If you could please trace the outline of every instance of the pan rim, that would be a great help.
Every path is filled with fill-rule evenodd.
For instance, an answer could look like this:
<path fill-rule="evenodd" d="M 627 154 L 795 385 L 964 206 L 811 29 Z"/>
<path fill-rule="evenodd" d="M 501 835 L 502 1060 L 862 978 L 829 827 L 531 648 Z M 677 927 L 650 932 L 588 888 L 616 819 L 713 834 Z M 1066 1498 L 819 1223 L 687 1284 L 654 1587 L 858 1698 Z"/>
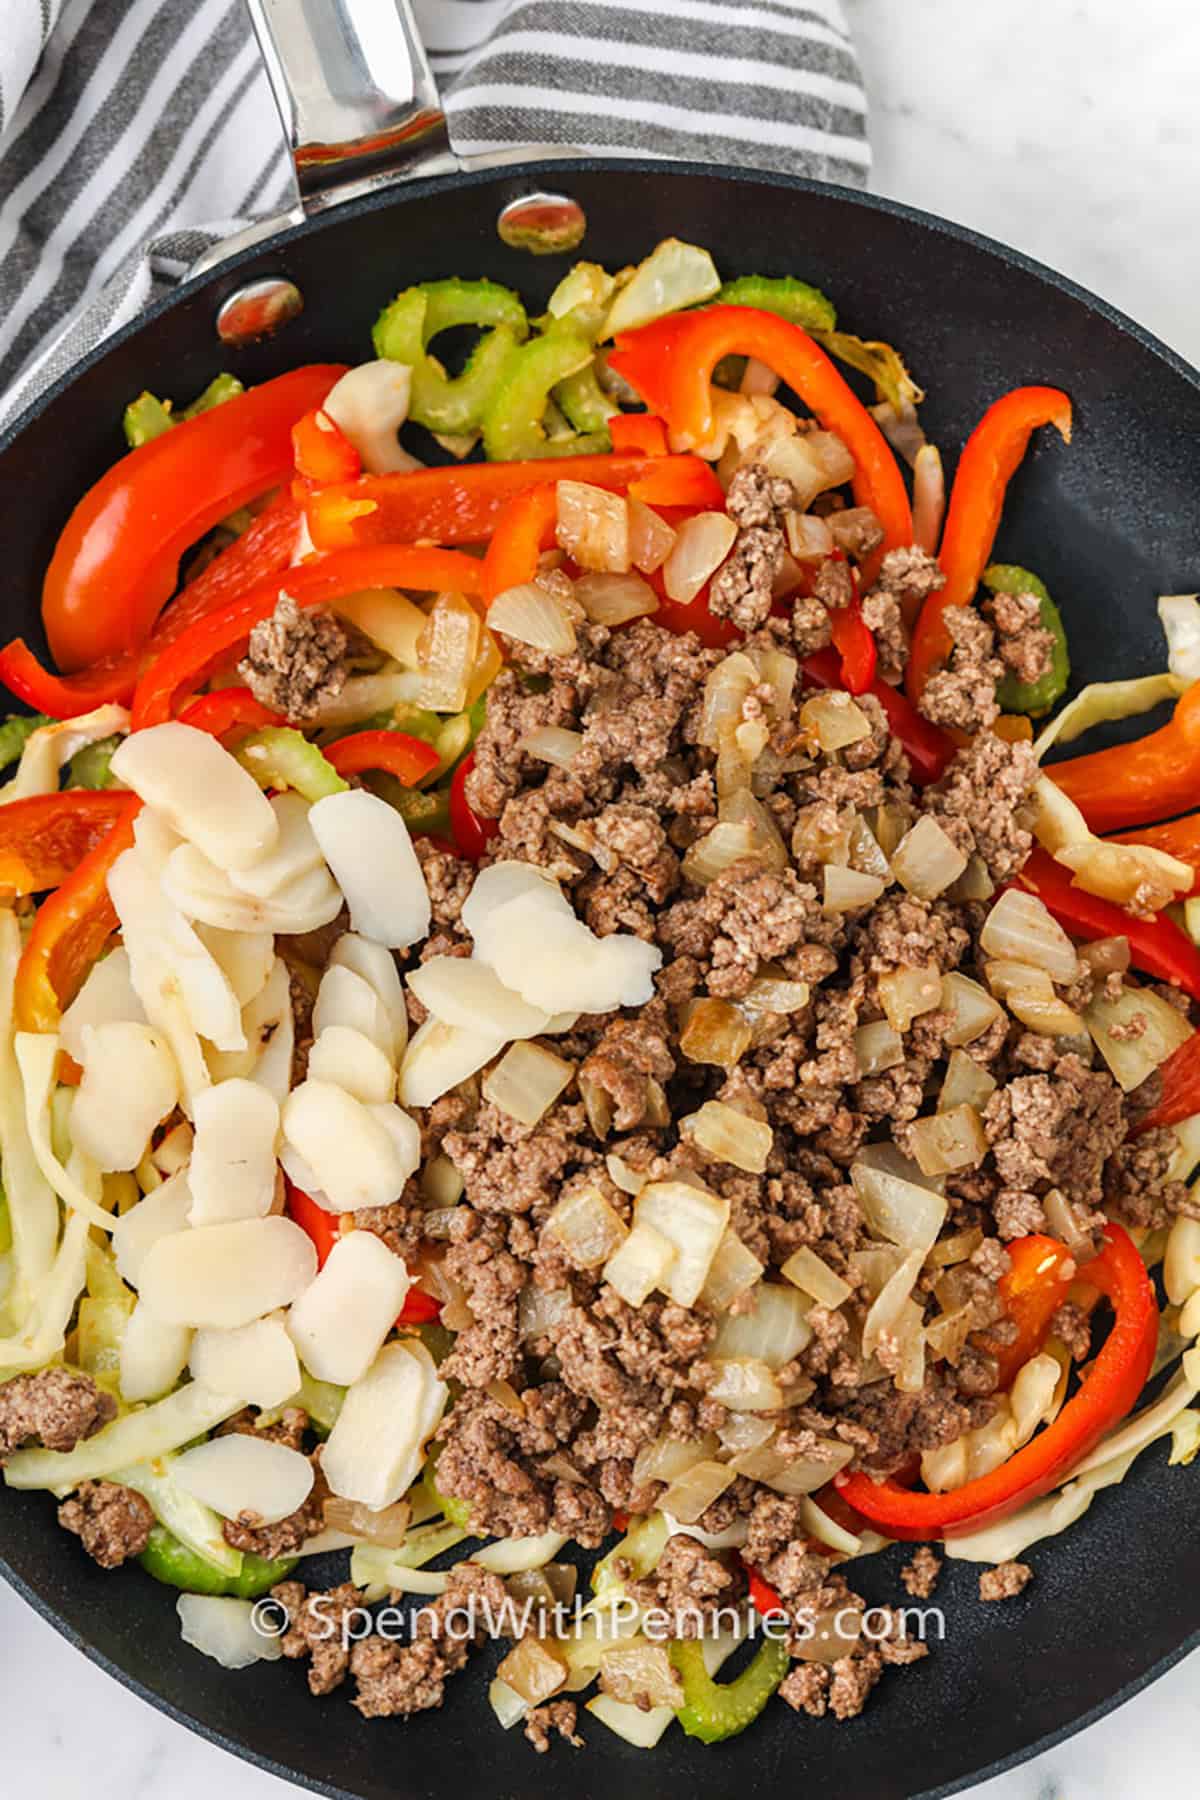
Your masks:
<path fill-rule="evenodd" d="M 126 343 L 173 308 L 223 284 L 230 288 L 241 271 L 323 230 L 328 222 L 385 211 L 407 198 L 494 186 L 502 191 L 573 174 L 629 174 L 691 178 L 705 173 L 740 185 L 813 195 L 863 212 L 893 218 L 978 250 L 1083 306 L 1093 316 L 1116 328 L 1200 394 L 1200 370 L 1151 331 L 1091 290 L 1028 254 L 964 225 L 892 198 L 813 179 L 757 170 L 666 159 L 568 156 L 414 180 L 352 200 L 271 234 L 200 277 L 187 280 L 99 343 L 30 403 L 0 432 L 0 459 L 32 423 L 114 349 Z M 72 1647 L 152 1708 L 239 1759 L 328 1800 L 358 1800 L 349 1790 L 327 1783 L 265 1755 L 231 1733 L 208 1725 L 153 1689 L 89 1641 L 9 1561 L 0 1546 L 0 1574 L 14 1591 Z M 940 1800 L 1017 1767 L 1084 1730 L 1138 1694 L 1200 1646 L 1200 1626 L 1173 1648 L 1076 1718 L 1008 1754 L 947 1783 L 913 1792 L 909 1800 Z"/>

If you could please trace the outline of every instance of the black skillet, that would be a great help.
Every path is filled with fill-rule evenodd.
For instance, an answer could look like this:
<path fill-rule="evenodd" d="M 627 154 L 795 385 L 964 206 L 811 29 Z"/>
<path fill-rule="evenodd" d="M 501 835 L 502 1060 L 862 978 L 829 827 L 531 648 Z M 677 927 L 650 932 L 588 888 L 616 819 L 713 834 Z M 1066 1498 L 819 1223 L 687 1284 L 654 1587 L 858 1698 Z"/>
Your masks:
<path fill-rule="evenodd" d="M 438 276 L 486 274 L 541 302 L 572 258 L 529 255 L 498 240 L 499 211 L 548 185 L 586 213 L 585 254 L 613 268 L 638 258 L 668 233 L 709 246 L 723 273 L 801 274 L 834 296 L 847 328 L 896 342 L 929 392 L 922 421 L 950 461 L 988 402 L 1027 380 L 1063 385 L 1075 400 L 1076 438 L 1068 449 L 1044 433 L 1011 487 L 997 554 L 1037 569 L 1063 605 L 1078 681 L 1153 671 L 1163 665 L 1154 596 L 1200 586 L 1200 379 L 1177 356 L 1103 303 L 1009 250 L 907 208 L 814 183 L 661 163 L 562 160 L 369 192 L 247 249 L 115 337 L 33 407 L 0 446 L 1 629 L 39 641 L 39 586 L 56 534 L 81 493 L 121 452 L 120 411 L 138 390 L 194 394 L 222 367 L 253 383 L 306 360 L 363 360 L 375 312 L 400 285 Z M 888 1674 L 859 1720 L 814 1722 L 774 1704 L 751 1732 L 711 1751 L 671 1731 L 655 1753 L 637 1752 L 592 1723 L 587 1752 L 536 1760 L 518 1732 L 502 1734 L 485 1701 L 491 1650 L 450 1686 L 445 1710 L 404 1723 L 364 1723 L 343 1694 L 312 1700 L 299 1670 L 283 1663 L 231 1675 L 181 1644 L 172 1596 L 137 1569 L 105 1575 L 57 1528 L 47 1495 L 0 1495 L 0 1570 L 70 1642 L 153 1704 L 234 1753 L 324 1794 L 375 1800 L 518 1797 L 563 1787 L 579 1800 L 681 1800 L 701 1790 L 713 1800 L 781 1789 L 880 1800 L 944 1794 L 1018 1761 L 1096 1718 L 1166 1669 L 1200 1639 L 1200 1560 L 1196 1469 L 1170 1468 L 1159 1444 L 1065 1536 L 1035 1550 L 1036 1580 L 1020 1599 L 993 1607 L 977 1602 L 975 1566 L 949 1562 L 936 1598 L 946 1613 L 946 1637 L 918 1667 Z M 219 342 L 213 326 L 220 305 L 255 279 L 290 279 L 306 304 L 272 339 L 238 348 Z M 854 1572 L 870 1600 L 897 1599 L 898 1548 Z M 436 144 L 437 123 L 419 79 L 402 141 L 411 143 L 414 110 Z M 332 166 L 324 156 L 306 164 L 310 200 Z M 339 136 L 361 136 L 335 111 Z"/>

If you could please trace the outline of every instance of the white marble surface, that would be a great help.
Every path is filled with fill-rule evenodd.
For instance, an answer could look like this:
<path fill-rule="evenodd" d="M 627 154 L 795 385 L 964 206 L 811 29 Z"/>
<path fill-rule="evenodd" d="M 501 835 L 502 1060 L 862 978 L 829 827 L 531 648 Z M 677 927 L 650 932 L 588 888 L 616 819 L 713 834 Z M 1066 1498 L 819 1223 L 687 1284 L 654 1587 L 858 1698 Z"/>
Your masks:
<path fill-rule="evenodd" d="M 845 0 L 861 49 L 872 100 L 877 190 L 955 218 L 1029 251 L 1112 300 L 1194 360 L 1200 361 L 1200 237 L 1192 223 L 1194 186 L 1200 170 L 1200 116 L 1193 100 L 1200 49 L 1200 11 L 1188 0 Z M 0 1590 L 0 1727 L 5 1793 L 35 1792 L 60 1800 L 148 1800 L 165 1787 L 172 1800 L 274 1800 L 296 1790 L 233 1760 L 152 1712 L 73 1653 L 7 1590 Z M 1194 1657 L 1117 1714 L 1027 1765 L 974 1790 L 981 1800 L 1129 1800 L 1138 1795 L 1195 1792 L 1195 1746 L 1200 1720 L 1200 1660 Z"/>

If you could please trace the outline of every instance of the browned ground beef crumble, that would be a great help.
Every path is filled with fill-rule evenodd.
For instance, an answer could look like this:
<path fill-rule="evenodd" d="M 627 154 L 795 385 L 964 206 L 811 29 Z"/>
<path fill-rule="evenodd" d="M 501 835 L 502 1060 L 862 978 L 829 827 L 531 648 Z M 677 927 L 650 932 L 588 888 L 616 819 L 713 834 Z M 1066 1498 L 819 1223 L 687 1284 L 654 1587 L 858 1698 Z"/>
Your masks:
<path fill-rule="evenodd" d="M 904 969 L 982 978 L 984 904 L 947 895 L 927 902 L 891 883 L 874 905 L 832 914 L 821 903 L 826 864 L 873 869 L 864 826 L 894 842 L 928 815 L 966 858 L 978 894 L 1012 879 L 1032 847 L 1033 750 L 993 733 L 998 678 L 1038 679 L 1051 649 L 1032 596 L 997 596 L 985 610 L 951 610 L 952 657 L 925 692 L 928 717 L 971 734 L 938 783 L 920 790 L 875 698 L 858 699 L 866 736 L 827 755 L 800 718 L 802 682 L 782 717 L 766 676 L 744 699 L 743 720 L 770 728 L 753 783 L 779 842 L 768 864 L 746 858 L 697 887 L 685 856 L 719 821 L 716 755 L 699 741 L 705 682 L 727 654 L 641 619 L 617 631 L 581 621 L 572 654 L 514 653 L 491 688 L 466 797 L 497 829 L 487 860 L 522 860 L 550 872 L 595 933 L 634 933 L 663 951 L 653 1000 L 633 1012 L 581 1018 L 551 1048 L 574 1065 L 573 1081 L 535 1126 L 520 1124 L 482 1097 L 483 1072 L 419 1113 L 423 1156 L 448 1158 L 464 1187 L 447 1234 L 430 1243 L 420 1179 L 394 1204 L 355 1215 L 412 1263 L 434 1260 L 459 1316 L 443 1369 L 455 1396 L 436 1438 L 438 1488 L 468 1506 L 472 1532 L 521 1537 L 555 1530 L 594 1548 L 612 1531 L 614 1512 L 652 1512 L 667 1483 L 635 1474 L 638 1452 L 660 1437 L 692 1442 L 725 1426 L 727 1409 L 711 1396 L 716 1318 L 654 1295 L 635 1309 L 571 1254 L 547 1221 L 561 1197 L 589 1184 L 627 1224 L 634 1205 L 604 1160 L 613 1155 L 646 1179 L 698 1179 L 730 1204 L 730 1228 L 772 1277 L 806 1246 L 853 1289 L 846 1305 L 810 1309 L 811 1339 L 779 1377 L 786 1404 L 770 1421 L 789 1456 L 848 1446 L 854 1467 L 887 1476 L 994 1416 L 999 1350 L 1012 1336 L 998 1293 L 1012 1239 L 1069 1224 L 1075 1248 L 1096 1240 L 1108 1207 L 1132 1225 L 1159 1226 L 1190 1205 L 1185 1187 L 1168 1179 L 1169 1135 L 1125 1139 L 1131 1122 L 1154 1101 L 1154 1081 L 1127 1099 L 1085 1040 L 1040 1037 L 1005 1015 L 963 1048 L 995 1086 L 981 1109 L 987 1149 L 978 1165 L 946 1176 L 946 1237 L 970 1234 L 952 1267 L 922 1272 L 915 1294 L 925 1320 L 961 1314 L 958 1346 L 928 1357 L 919 1393 L 894 1386 L 895 1345 L 865 1359 L 860 1334 L 870 1295 L 852 1257 L 873 1245 L 848 1171 L 865 1143 L 889 1139 L 906 1152 L 913 1121 L 934 1111 L 950 1054 L 951 1015 L 937 1002 L 910 1022 L 894 1066 L 864 1075 L 854 1034 L 884 1017 L 881 984 Z M 888 1611 L 883 1636 L 850 1634 L 844 1656 L 811 1649 L 803 1627 L 836 1609 L 865 1607 L 808 1526 L 805 1504 L 741 1474 L 697 1521 L 708 1534 L 744 1527 L 743 1558 L 778 1592 L 790 1614 L 793 1666 L 778 1693 L 796 1711 L 845 1719 L 859 1713 L 884 1669 L 925 1656 Z M 474 1599 L 500 1607 L 507 1591 L 498 1577 L 467 1561 L 400 1644 L 378 1635 L 345 1647 L 333 1628 L 361 1598 L 349 1582 L 328 1592 L 323 1621 L 299 1581 L 273 1590 L 288 1616 L 284 1656 L 307 1659 L 311 1691 L 325 1695 L 352 1676 L 364 1717 L 403 1715 L 441 1705 L 445 1684 L 483 1637 L 456 1642 L 439 1629 L 448 1610 Z M 829 614 L 854 594 L 850 560 L 826 561 L 808 594 L 772 611 L 793 489 L 753 463 L 733 476 L 727 506 L 739 532 L 710 604 L 747 634 L 736 649 L 756 659 L 802 658 L 830 642 Z M 282 606 L 253 636 L 243 676 L 266 702 L 301 718 L 343 682 L 345 641 L 333 621 Z M 639 1603 L 673 1614 L 684 1637 L 724 1608 L 748 1606 L 740 1557 L 673 1535 L 649 1576 L 620 1569 Z M 112 1416 L 112 1403 L 89 1379 L 54 1370 L 0 1386 L 0 1457 L 28 1440 L 66 1449 Z M 911 618 L 944 579 L 932 558 L 915 547 L 889 551 L 863 603 L 885 680 L 902 678 Z M 144 1501 L 111 1483 L 87 1483 L 60 1515 L 104 1567 L 138 1553 L 149 1525 Z M 229 1543 L 270 1558 L 288 1553 L 321 1528 L 325 1487 L 306 1416 L 293 1408 L 265 1433 L 312 1456 L 317 1481 L 302 1509 L 270 1528 L 249 1517 L 225 1524 Z M 408 960 L 472 953 L 461 915 L 476 869 L 438 844 L 417 840 L 432 909 L 431 936 Z M 765 1169 L 751 1174 L 704 1151 L 676 1122 L 716 1099 L 771 1127 Z M 311 1036 L 312 967 L 323 964 L 345 918 L 318 941 L 292 944 L 298 1056 Z M 882 539 L 872 513 L 829 501 L 819 507 L 846 559 L 869 557 Z M 525 1735 L 543 1753 L 554 1732 L 577 1744 L 575 1703 L 557 1699 L 529 1710 Z M 550 766 L 521 748 L 529 733 L 550 724 L 580 734 L 571 767 Z M 808 987 L 800 1010 L 767 1011 L 751 993 L 763 975 Z M 930 1597 L 942 1562 L 922 1546 L 900 1573 L 909 1596 Z M 1053 1325 L 1077 1361 L 1091 1353 L 1087 1314 L 1067 1303 Z M 1021 1592 L 1031 1571 L 1011 1562 L 979 1577 L 985 1601 Z M 698 1019 L 721 1029 L 724 1050 L 707 1052 L 685 1028 Z M 1065 998 L 1084 1006 L 1098 981 L 1086 968 Z M 531 1313 L 550 1304 L 554 1323 L 531 1329 Z M 220 1429 L 258 1431 L 250 1411 Z"/>

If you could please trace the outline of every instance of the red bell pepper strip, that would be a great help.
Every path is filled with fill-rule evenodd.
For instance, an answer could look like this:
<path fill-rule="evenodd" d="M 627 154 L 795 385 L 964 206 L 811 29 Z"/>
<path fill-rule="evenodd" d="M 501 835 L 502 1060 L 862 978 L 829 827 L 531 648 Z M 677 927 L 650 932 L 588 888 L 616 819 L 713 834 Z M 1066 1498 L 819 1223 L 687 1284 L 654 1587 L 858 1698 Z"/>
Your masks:
<path fill-rule="evenodd" d="M 1160 1099 L 1155 1107 L 1141 1118 L 1133 1129 L 1135 1133 L 1176 1124 L 1200 1111 L 1200 1031 L 1183 1042 L 1158 1069 L 1161 1084 Z"/>
<path fill-rule="evenodd" d="M 651 456 L 664 456 L 668 454 L 668 444 L 665 425 L 662 419 L 651 413 L 619 413 L 612 416 L 608 422 L 613 453 L 639 452 Z"/>
<path fill-rule="evenodd" d="M 246 687 L 231 687 L 210 692 L 197 697 L 179 715 L 181 722 L 221 738 L 235 729 L 253 730 L 265 727 L 282 725 L 286 722 L 284 716 L 266 708 Z"/>
<path fill-rule="evenodd" d="M 396 1321 L 397 1326 L 410 1326 L 440 1320 L 441 1304 L 418 1287 L 412 1286 L 408 1291 L 400 1313 Z"/>
<path fill-rule="evenodd" d="M 823 427 L 843 440 L 855 463 L 854 492 L 857 504 L 871 508 L 884 530 L 884 544 L 864 568 L 864 584 L 870 585 L 885 550 L 912 544 L 912 517 L 908 495 L 898 464 L 879 427 L 822 349 L 799 327 L 773 314 L 753 308 L 721 305 L 669 316 L 618 337 L 609 358 L 610 367 L 635 387 L 651 410 L 665 419 L 674 441 L 702 445 L 712 432 L 712 373 L 723 356 L 747 354 L 767 364 L 807 405 Z"/>
<path fill-rule="evenodd" d="M 1190 894 L 1200 893 L 1200 812 L 1164 824 L 1146 826 L 1127 832 L 1114 834 L 1114 841 L 1148 846 L 1159 849 L 1192 867 L 1196 874 Z"/>
<path fill-rule="evenodd" d="M 1041 386 L 1019 387 L 992 404 L 970 436 L 958 463 L 938 558 L 946 580 L 944 586 L 925 600 L 916 624 L 906 676 L 907 693 L 916 705 L 931 674 L 950 656 L 952 644 L 944 619 L 948 608 L 969 604 L 989 563 L 1008 484 L 1023 457 L 1034 429 L 1053 423 L 1069 444 L 1072 420 L 1071 400 L 1059 389 Z"/>
<path fill-rule="evenodd" d="M 325 749 L 325 758 L 343 778 L 367 770 L 382 770 L 391 774 L 404 785 L 410 787 L 437 768 L 440 759 L 437 750 L 429 743 L 405 733 L 384 728 L 363 731 L 340 739 Z"/>
<path fill-rule="evenodd" d="M 288 567 L 294 556 L 302 513 L 294 499 L 285 491 L 275 497 L 229 547 L 219 553 L 164 611 L 144 648 L 100 661 L 79 675 L 64 677 L 48 672 L 19 637 L 0 650 L 0 681 L 27 704 L 57 719 L 71 718 L 109 702 L 129 703 L 142 667 L 188 627 L 251 587 Z"/>
<path fill-rule="evenodd" d="M 348 550 L 302 563 L 287 573 L 285 584 L 276 578 L 249 590 L 224 608 L 194 623 L 149 667 L 137 685 L 133 707 L 134 730 L 169 720 L 179 692 L 196 686 L 246 641 L 253 626 L 271 615 L 283 590 L 302 608 L 330 602 L 365 588 L 396 586 L 423 591 L 456 589 L 468 595 L 480 593 L 483 572 L 479 560 L 459 553 L 409 545 L 393 544 Z"/>
<path fill-rule="evenodd" d="M 449 813 L 455 848 L 459 855 L 477 862 L 490 842 L 499 832 L 499 821 L 476 814 L 465 795 L 465 781 L 475 763 L 475 754 L 472 750 L 459 764 L 452 778 L 449 797 Z"/>
<path fill-rule="evenodd" d="M 59 886 L 129 810 L 129 794 L 120 790 L 96 791 L 74 790 L 34 796 L 0 806 L 0 887 L 9 889 L 19 896 L 44 892 Z"/>
<path fill-rule="evenodd" d="M 874 637 L 863 618 L 857 572 L 851 570 L 853 587 L 852 598 L 845 606 L 829 608 L 832 642 L 841 659 L 841 686 L 854 697 L 869 691 L 876 677 L 877 655 Z"/>
<path fill-rule="evenodd" d="M 292 428 L 293 453 L 297 474 L 306 480 L 319 484 L 356 480 L 362 469 L 361 455 L 325 410 L 318 406 L 305 413 Z"/>
<path fill-rule="evenodd" d="M 752 1604 L 761 1618 L 767 1618 L 781 1614 L 786 1615 L 787 1610 L 779 1593 L 768 1583 L 755 1566 L 749 1563 L 743 1558 L 739 1558 L 748 1581 L 749 1595 Z"/>
<path fill-rule="evenodd" d="M 858 1512 L 889 1537 L 913 1541 L 952 1537 L 1000 1520 L 1055 1487 L 1133 1407 L 1149 1374 L 1157 1342 L 1159 1318 L 1154 1289 L 1137 1248 L 1120 1224 L 1108 1223 L 1101 1253 L 1078 1270 L 1079 1279 L 1108 1296 L 1116 1319 L 1081 1388 L 1067 1402 L 1053 1422 L 991 1473 L 944 1493 L 916 1492 L 891 1479 L 877 1483 L 862 1471 L 834 1477 L 841 1493 Z"/>
<path fill-rule="evenodd" d="M 723 493 L 710 467 L 695 457 L 624 454 L 535 459 L 526 461 L 469 464 L 371 476 L 310 491 L 304 502 L 312 542 L 319 550 L 423 539 L 442 544 L 478 543 L 488 539 L 506 502 L 533 487 L 562 480 L 584 482 L 631 495 L 653 505 L 724 506 Z"/>
<path fill-rule="evenodd" d="M 623 1533 L 629 1528 L 630 1516 L 626 1510 L 619 1508 L 613 1508 L 611 1518 L 613 1529 Z"/>
<path fill-rule="evenodd" d="M 990 1340 L 985 1333 L 977 1333 L 972 1342 L 997 1358 L 1000 1389 L 1007 1389 L 1022 1366 L 1041 1350 L 1049 1333 L 1053 1315 L 1067 1297 L 1077 1273 L 1077 1264 L 1063 1242 L 1040 1233 L 1009 1242 L 1010 1267 L 997 1286 L 1008 1320 L 1016 1325 L 1016 1336 L 1007 1342 Z"/>
<path fill-rule="evenodd" d="M 118 795 L 124 805 L 106 834 L 38 910 L 15 975 L 14 1010 L 18 1030 L 41 1032 L 57 1030 L 63 1009 L 71 1003 L 118 922 L 107 888 L 108 873 L 119 856 L 133 844 L 133 819 L 141 803 L 134 794 Z"/>
<path fill-rule="evenodd" d="M 521 492 L 506 502 L 497 518 L 483 563 L 483 596 L 488 605 L 499 594 L 512 587 L 533 581 L 537 571 L 540 553 L 554 543 L 557 519 L 557 489 L 555 484 L 547 483 Z"/>
<path fill-rule="evenodd" d="M 890 730 L 903 747 L 909 759 L 914 783 L 925 786 L 941 777 L 958 748 L 945 733 L 917 713 L 900 690 L 877 678 L 865 689 L 877 699 L 885 712 Z M 808 684 L 824 689 L 845 689 L 840 657 L 834 648 L 818 651 L 801 663 L 801 673 Z"/>
<path fill-rule="evenodd" d="M 280 376 L 180 424 L 123 457 L 83 497 L 60 536 L 43 585 L 43 620 L 51 652 L 62 670 L 69 672 L 142 646 L 176 585 L 180 555 L 223 517 L 287 479 L 292 467 L 291 427 L 303 413 L 321 402 L 345 368 L 341 365 L 311 365 Z"/>
<path fill-rule="evenodd" d="M 1112 832 L 1181 812 L 1195 803 L 1200 787 L 1200 682 L 1188 688 L 1178 699 L 1172 719 L 1163 727 L 1129 744 L 1116 746 L 1052 765 L 1045 772 L 1079 807 L 1092 830 L 1098 833 Z"/>
<path fill-rule="evenodd" d="M 1044 849 L 1034 849 L 1016 879 L 1018 884 L 1039 897 L 1056 920 L 1072 936 L 1092 941 L 1120 935 L 1128 940 L 1132 965 L 1177 987 L 1200 1000 L 1200 948 L 1164 913 L 1145 920 L 1131 915 L 1116 905 L 1073 885 L 1072 872 L 1054 861 Z"/>
<path fill-rule="evenodd" d="M 340 1215 L 328 1211 L 284 1175 L 286 1212 L 310 1238 L 316 1251 L 318 1268 L 322 1267 L 340 1236 Z"/>

